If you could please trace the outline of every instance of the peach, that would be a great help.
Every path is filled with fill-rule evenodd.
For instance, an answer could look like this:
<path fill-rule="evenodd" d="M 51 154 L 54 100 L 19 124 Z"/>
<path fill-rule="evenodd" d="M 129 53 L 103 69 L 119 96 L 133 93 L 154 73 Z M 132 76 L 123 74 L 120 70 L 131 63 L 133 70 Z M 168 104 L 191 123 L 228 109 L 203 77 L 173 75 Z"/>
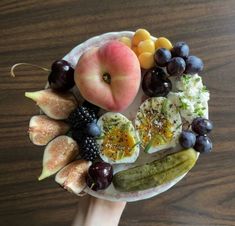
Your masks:
<path fill-rule="evenodd" d="M 112 40 L 99 47 L 95 47 L 88 50 L 82 55 L 77 64 L 75 70 L 75 82 L 84 98 L 90 102 L 106 110 L 116 112 L 120 112 L 126 109 L 133 101 L 139 89 L 141 78 L 141 73 L 139 61 L 135 54 L 129 47 L 118 41 Z"/>

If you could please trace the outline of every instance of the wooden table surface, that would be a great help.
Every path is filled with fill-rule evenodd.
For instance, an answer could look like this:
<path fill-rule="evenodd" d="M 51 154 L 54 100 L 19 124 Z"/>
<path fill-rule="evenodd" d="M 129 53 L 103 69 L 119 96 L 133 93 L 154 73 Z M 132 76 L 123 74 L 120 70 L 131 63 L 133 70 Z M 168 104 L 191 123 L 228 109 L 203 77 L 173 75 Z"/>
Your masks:
<path fill-rule="evenodd" d="M 49 68 L 53 61 L 60 58 L 76 45 L 91 37 L 108 31 L 135 30 L 140 27 L 147 28 L 154 36 L 165 36 L 174 42 L 181 40 L 187 41 L 191 48 L 191 52 L 203 59 L 205 64 L 205 69 L 202 74 L 203 80 L 211 92 L 210 109 L 210 118 L 214 121 L 215 128 L 211 135 L 214 147 L 211 154 L 201 156 L 197 164 L 187 177 L 167 192 L 149 200 L 128 204 L 120 222 L 120 226 L 193 225 L 211 226 L 218 225 L 235 225 L 235 106 L 235 0 L 223 0 L 173 1 L 167 0 L 107 1 L 85 0 L 81 1 L 51 0 L 47 1 L 29 0 L 16 1 L 10 0 L 0 0 L 0 126 L 0 226 L 7 226 L 61 226 L 70 225 L 76 209 L 79 198 L 59 188 L 52 178 L 43 181 L 39 183 L 36 178 L 40 174 L 43 147 L 37 147 L 30 143 L 27 134 L 28 123 L 31 116 L 38 113 L 38 108 L 30 101 L 24 98 L 24 91 L 34 91 L 42 89 L 47 78 L 47 73 L 27 67 L 18 70 L 16 79 L 9 77 L 10 66 L 18 62 L 28 62 Z"/>

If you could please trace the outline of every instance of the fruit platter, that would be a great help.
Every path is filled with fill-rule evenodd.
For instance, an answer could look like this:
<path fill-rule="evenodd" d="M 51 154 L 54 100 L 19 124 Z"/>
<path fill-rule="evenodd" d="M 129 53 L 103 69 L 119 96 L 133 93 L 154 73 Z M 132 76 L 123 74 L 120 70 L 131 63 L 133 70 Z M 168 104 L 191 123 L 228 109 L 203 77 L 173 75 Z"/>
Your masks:
<path fill-rule="evenodd" d="M 208 112 L 209 91 L 203 83 L 200 74 L 203 69 L 203 61 L 192 53 L 187 43 L 181 40 L 173 45 L 167 38 L 153 36 L 145 28 L 134 31 L 110 32 L 91 38 L 77 46 L 61 59 L 54 62 L 50 70 L 43 68 L 48 71 L 48 78 L 42 91 L 26 92 L 25 96 L 36 102 L 41 112 L 30 119 L 28 132 L 31 142 L 36 145 L 45 146 L 41 174 L 37 179 L 40 181 L 51 176 L 55 176 L 55 181 L 64 189 L 77 195 L 83 195 L 87 194 L 100 198 L 113 201 L 136 201 L 146 199 L 157 195 L 169 189 L 178 182 L 192 169 L 201 153 L 209 153 L 212 149 L 212 143 L 208 135 L 213 128 Z"/>

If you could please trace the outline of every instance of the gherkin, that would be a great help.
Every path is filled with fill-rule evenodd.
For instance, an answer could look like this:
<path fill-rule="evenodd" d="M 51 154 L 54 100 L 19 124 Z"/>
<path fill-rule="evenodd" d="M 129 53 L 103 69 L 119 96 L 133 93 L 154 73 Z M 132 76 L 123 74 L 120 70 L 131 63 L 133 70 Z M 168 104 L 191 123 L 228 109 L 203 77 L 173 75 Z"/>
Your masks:
<path fill-rule="evenodd" d="M 194 149 L 190 148 L 176 153 L 170 154 L 161 159 L 132 168 L 122 171 L 121 171 L 114 175 L 113 183 L 116 189 L 125 192 L 138 191 L 147 189 L 152 188 L 165 183 L 169 182 L 182 175 L 189 171 L 194 165 L 197 159 L 198 154 Z"/>

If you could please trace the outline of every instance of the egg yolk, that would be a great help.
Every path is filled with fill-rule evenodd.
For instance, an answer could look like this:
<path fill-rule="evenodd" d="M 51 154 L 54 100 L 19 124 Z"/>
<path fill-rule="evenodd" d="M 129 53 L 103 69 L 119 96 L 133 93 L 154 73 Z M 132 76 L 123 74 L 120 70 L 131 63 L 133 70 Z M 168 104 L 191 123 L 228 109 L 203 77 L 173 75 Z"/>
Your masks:
<path fill-rule="evenodd" d="M 131 156 L 133 152 L 135 144 L 135 140 L 134 139 L 131 135 L 128 130 L 126 130 L 124 131 L 117 127 L 116 128 L 112 128 L 111 130 L 107 132 L 103 141 L 102 148 L 102 154 L 114 161 L 117 160 L 119 160 L 123 158 Z"/>
<path fill-rule="evenodd" d="M 154 118 L 154 115 L 148 114 L 142 121 L 141 119 L 141 123 L 137 128 L 140 132 L 142 143 L 144 147 L 151 141 L 153 146 L 156 146 L 164 144 L 168 141 L 172 140 L 173 136 L 173 132 L 171 132 L 172 124 L 165 117 L 161 116 L 157 118 Z"/>

